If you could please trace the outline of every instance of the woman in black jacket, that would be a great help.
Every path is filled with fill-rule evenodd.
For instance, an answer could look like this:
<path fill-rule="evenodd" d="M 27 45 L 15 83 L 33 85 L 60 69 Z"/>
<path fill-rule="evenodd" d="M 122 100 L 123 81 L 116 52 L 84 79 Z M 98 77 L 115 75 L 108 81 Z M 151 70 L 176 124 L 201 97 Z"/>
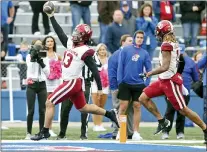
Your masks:
<path fill-rule="evenodd" d="M 188 46 L 196 46 L 197 44 L 197 36 L 199 32 L 201 21 L 201 13 L 205 8 L 205 2 L 203 1 L 182 1 L 180 2 L 180 6 L 181 16 L 182 14 L 181 20 L 183 28 L 183 36 L 186 41 L 185 40 L 185 45 Z"/>

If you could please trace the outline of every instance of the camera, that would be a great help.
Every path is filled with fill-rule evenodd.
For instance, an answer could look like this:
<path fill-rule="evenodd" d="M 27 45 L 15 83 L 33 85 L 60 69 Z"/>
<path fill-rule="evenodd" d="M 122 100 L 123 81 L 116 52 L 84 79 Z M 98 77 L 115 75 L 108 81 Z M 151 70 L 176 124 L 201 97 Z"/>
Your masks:
<path fill-rule="evenodd" d="M 45 46 L 43 46 L 38 44 L 36 45 L 31 46 L 30 55 L 31 53 L 31 62 L 36 62 L 38 58 L 42 58 L 47 57 L 47 52 L 48 48 Z"/>

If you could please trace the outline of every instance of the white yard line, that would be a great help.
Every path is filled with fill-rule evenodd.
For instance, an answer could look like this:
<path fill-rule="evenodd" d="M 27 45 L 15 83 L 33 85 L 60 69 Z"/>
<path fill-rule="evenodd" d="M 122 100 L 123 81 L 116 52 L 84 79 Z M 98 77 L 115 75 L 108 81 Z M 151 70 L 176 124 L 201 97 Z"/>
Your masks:
<path fill-rule="evenodd" d="M 25 140 L 3 140 L 0 142 L 5 143 L 119 143 L 119 141 L 111 140 L 61 140 L 63 141 L 59 140 L 43 140 L 39 141 Z M 138 144 L 147 143 L 155 143 L 172 144 L 178 143 L 181 144 L 201 144 L 205 141 L 201 140 L 143 140 L 141 141 L 128 141 L 125 143 L 132 144 L 136 144 L 140 143 Z"/>

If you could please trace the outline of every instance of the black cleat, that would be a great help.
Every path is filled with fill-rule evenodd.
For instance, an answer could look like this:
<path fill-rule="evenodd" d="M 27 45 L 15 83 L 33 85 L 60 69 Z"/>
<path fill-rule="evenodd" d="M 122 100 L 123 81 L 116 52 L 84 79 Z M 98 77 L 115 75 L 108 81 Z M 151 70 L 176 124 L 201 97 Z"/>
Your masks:
<path fill-rule="evenodd" d="M 80 138 L 80 140 L 87 140 L 88 139 L 85 135 L 81 135 Z"/>
<path fill-rule="evenodd" d="M 166 120 L 162 123 L 159 123 L 156 131 L 154 134 L 155 135 L 159 134 L 165 129 L 170 126 L 170 121 L 168 119 L 164 119 Z"/>
<path fill-rule="evenodd" d="M 112 109 L 110 112 L 110 117 L 109 117 L 111 121 L 115 123 L 118 128 L 120 128 L 118 116 L 118 113 L 116 109 Z"/>
<path fill-rule="evenodd" d="M 42 131 L 29 139 L 32 139 L 30 140 L 38 141 L 44 139 L 46 139 L 47 140 L 50 136 L 49 132 L 43 133 Z"/>
<path fill-rule="evenodd" d="M 58 135 L 56 139 L 57 140 L 67 140 L 67 137 L 66 136 L 62 136 Z"/>

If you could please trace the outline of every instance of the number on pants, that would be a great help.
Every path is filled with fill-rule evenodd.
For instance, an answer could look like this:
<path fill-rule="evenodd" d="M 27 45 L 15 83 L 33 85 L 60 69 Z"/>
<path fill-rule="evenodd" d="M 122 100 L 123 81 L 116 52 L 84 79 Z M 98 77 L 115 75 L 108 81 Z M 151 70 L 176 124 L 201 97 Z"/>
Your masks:
<path fill-rule="evenodd" d="M 73 55 L 68 52 L 66 52 L 64 56 L 64 60 L 63 58 L 64 63 L 64 67 L 68 68 L 70 65 L 73 59 Z"/>

